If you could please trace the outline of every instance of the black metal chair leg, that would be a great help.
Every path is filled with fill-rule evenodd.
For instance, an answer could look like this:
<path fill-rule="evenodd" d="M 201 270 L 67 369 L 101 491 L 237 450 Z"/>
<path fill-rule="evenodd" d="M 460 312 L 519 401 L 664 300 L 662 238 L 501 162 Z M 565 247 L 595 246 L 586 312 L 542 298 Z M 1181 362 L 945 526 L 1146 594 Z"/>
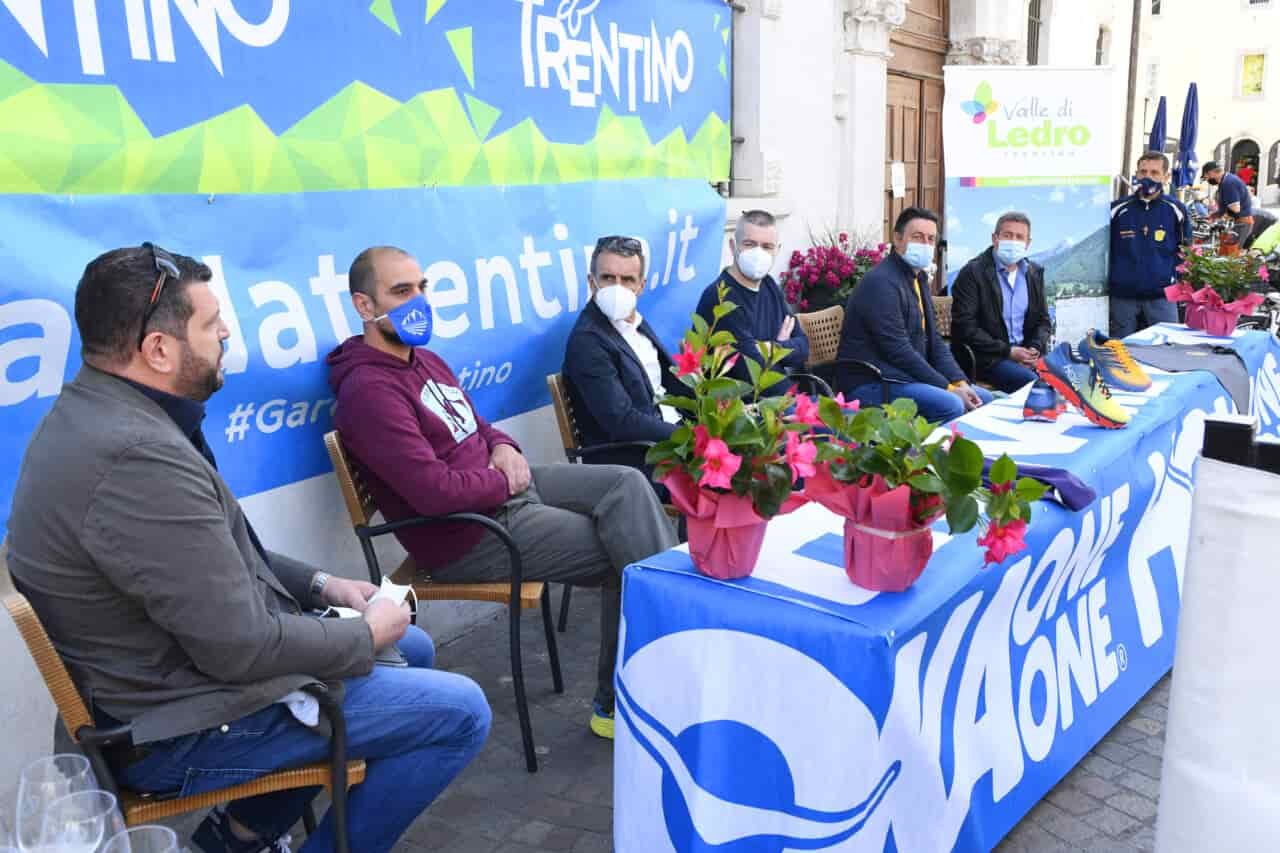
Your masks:
<path fill-rule="evenodd" d="M 550 584 L 545 584 L 541 598 L 541 606 L 542 618 L 552 673 L 555 693 L 563 693 L 564 689 L 559 660 L 557 643 L 552 621 L 550 598 Z"/>
<path fill-rule="evenodd" d="M 303 814 L 303 822 L 306 833 L 308 837 L 314 835 L 316 827 L 317 821 L 313 802 L 309 802 L 306 807 Z"/>
<path fill-rule="evenodd" d="M 518 597 L 514 597 L 509 606 L 511 659 L 513 683 L 527 769 L 529 773 L 537 772 L 538 768 L 524 684 L 520 636 L 521 611 Z"/>
<path fill-rule="evenodd" d="M 562 594 L 558 625 L 558 631 L 562 633 L 566 631 L 570 606 L 572 586 L 566 583 L 562 585 Z"/>

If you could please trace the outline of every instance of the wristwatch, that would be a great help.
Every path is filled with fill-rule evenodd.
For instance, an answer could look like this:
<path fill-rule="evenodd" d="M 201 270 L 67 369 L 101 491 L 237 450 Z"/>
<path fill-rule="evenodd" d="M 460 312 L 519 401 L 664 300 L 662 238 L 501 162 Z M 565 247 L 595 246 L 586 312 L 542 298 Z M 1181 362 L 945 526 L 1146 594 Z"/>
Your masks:
<path fill-rule="evenodd" d="M 323 603 L 322 593 L 325 586 L 331 577 L 328 573 L 321 571 L 317 571 L 311 581 L 309 589 L 310 594 L 314 603 L 319 604 Z"/>

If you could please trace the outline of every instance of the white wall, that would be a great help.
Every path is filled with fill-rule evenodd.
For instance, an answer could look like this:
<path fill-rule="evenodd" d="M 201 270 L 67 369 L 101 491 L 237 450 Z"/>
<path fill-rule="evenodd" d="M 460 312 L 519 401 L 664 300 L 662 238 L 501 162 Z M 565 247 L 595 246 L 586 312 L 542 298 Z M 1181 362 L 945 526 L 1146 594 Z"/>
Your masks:
<path fill-rule="evenodd" d="M 1267 176 L 1267 155 L 1272 144 L 1280 138 L 1280 0 L 1273 0 L 1268 7 L 1248 7 L 1245 0 L 1221 0 L 1209 6 L 1178 0 L 1163 3 L 1161 15 L 1151 16 L 1148 4 L 1144 22 L 1140 63 L 1139 107 L 1147 88 L 1144 81 L 1150 63 L 1157 63 L 1156 95 L 1166 95 L 1169 135 L 1177 136 L 1188 84 L 1197 82 L 1199 98 L 1199 137 L 1196 151 L 1202 163 L 1210 159 L 1215 145 L 1225 137 L 1253 139 L 1260 147 L 1262 181 Z M 1247 99 L 1240 96 L 1240 53 L 1267 50 L 1263 99 Z M 1145 130 L 1149 131 L 1156 104 L 1154 100 L 1149 105 Z"/>

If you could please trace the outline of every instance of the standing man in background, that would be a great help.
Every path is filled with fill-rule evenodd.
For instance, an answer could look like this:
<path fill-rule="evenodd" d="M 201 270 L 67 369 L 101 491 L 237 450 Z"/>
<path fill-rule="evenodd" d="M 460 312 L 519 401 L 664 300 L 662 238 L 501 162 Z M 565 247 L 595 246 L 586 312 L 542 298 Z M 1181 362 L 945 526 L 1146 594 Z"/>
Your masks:
<path fill-rule="evenodd" d="M 1162 191 L 1169 172 L 1169 159 L 1164 153 L 1149 151 L 1140 156 L 1137 165 L 1138 187 L 1132 195 L 1113 202 L 1111 209 L 1109 285 L 1111 335 L 1121 338 L 1160 322 L 1178 323 L 1177 307 L 1165 297 L 1164 288 L 1173 283 L 1184 248 L 1191 243 L 1191 220 L 1185 206 Z"/>
<path fill-rule="evenodd" d="M 1232 221 L 1232 230 L 1236 236 L 1236 243 L 1242 250 L 1251 233 L 1254 225 L 1251 193 L 1245 181 L 1236 175 L 1225 171 L 1221 164 L 1211 161 L 1202 168 L 1202 177 L 1217 188 L 1217 210 L 1212 218 L 1227 217 Z"/>

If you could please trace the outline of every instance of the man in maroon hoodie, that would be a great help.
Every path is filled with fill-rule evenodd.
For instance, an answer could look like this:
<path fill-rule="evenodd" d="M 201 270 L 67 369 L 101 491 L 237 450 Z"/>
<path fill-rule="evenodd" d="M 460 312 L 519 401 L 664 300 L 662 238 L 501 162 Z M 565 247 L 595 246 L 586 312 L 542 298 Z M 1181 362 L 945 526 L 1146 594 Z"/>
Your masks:
<path fill-rule="evenodd" d="M 353 305 L 364 322 L 363 335 L 346 340 L 328 356 L 330 382 L 337 398 L 336 424 L 344 442 L 366 479 L 376 503 L 388 520 L 456 512 L 484 512 L 502 522 L 520 547 L 528 579 L 603 585 L 598 682 L 590 729 L 602 737 L 613 737 L 613 680 L 619 620 L 621 572 L 628 564 L 676 545 L 675 535 L 645 476 L 634 469 L 620 466 L 560 464 L 530 467 L 514 440 L 481 418 L 448 365 L 427 348 L 432 316 L 425 295 L 427 282 L 417 261 L 401 249 L 377 246 L 359 254 L 348 273 Z M 498 581 L 509 575 L 506 550 L 498 540 L 473 524 L 407 528 L 395 534 L 419 567 L 438 580 L 457 582 Z"/>

